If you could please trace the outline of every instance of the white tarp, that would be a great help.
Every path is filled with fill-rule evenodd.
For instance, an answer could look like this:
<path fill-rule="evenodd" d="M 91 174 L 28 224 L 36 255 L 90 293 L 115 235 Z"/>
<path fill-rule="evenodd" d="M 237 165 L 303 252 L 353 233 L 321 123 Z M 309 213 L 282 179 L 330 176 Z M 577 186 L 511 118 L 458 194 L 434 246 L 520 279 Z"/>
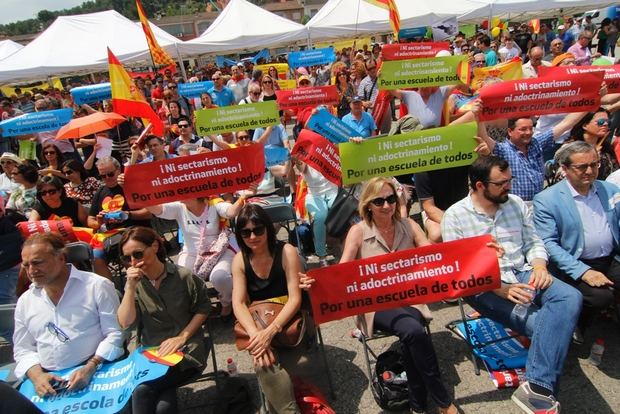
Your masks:
<path fill-rule="evenodd" d="M 522 21 L 528 20 L 534 18 L 548 18 L 566 16 L 614 4 L 610 2 L 591 0 L 458 0 L 458 3 L 467 4 L 466 8 L 471 8 L 471 12 L 459 13 L 459 21 L 478 23 L 490 16 L 499 17 L 505 20 Z M 446 2 L 443 0 L 438 0 L 442 3 Z"/>
<path fill-rule="evenodd" d="M 72 16 L 62 16 L 57 18 L 52 25 L 26 46 L 0 63 L 0 84 L 27 80 L 44 79 L 50 76 L 54 76 L 107 70 L 107 47 L 109 47 L 122 63 L 128 63 L 141 61 L 150 62 L 150 55 L 144 32 L 139 24 L 135 23 L 113 10 L 96 13 Z M 160 46 L 167 50 L 172 57 L 176 57 L 175 43 L 180 43 L 180 40 L 151 24 L 154 34 Z"/>
<path fill-rule="evenodd" d="M 344 37 L 351 38 L 364 34 L 373 33 L 384 33 L 392 31 L 389 21 L 387 10 L 363 0 L 329 0 L 306 25 L 313 41 L 323 39 Z M 456 10 L 462 13 L 472 10 L 466 7 L 456 7 L 457 1 L 434 0 L 451 4 L 438 9 L 434 8 L 435 2 L 416 0 L 397 0 L 396 4 L 400 15 L 400 28 L 407 28 L 428 26 L 434 23 L 459 14 Z"/>
<path fill-rule="evenodd" d="M 0 60 L 2 60 L 8 57 L 24 47 L 24 46 L 9 39 L 5 40 L 0 41 Z"/>
<path fill-rule="evenodd" d="M 183 56 L 247 50 L 251 51 L 260 49 L 292 44 L 298 41 L 304 41 L 308 38 L 305 26 L 272 13 L 245 0 L 231 0 L 213 23 L 199 37 L 180 44 L 179 48 Z"/>

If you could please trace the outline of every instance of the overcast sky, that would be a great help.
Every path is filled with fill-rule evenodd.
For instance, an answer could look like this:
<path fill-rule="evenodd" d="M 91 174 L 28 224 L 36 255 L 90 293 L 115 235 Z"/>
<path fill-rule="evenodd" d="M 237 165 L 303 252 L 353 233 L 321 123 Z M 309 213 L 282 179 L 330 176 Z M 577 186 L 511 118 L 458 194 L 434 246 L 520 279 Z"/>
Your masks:
<path fill-rule="evenodd" d="M 41 10 L 47 9 L 51 11 L 69 8 L 82 4 L 85 0 L 1 0 L 0 24 L 4 24 L 36 17 L 36 14 Z"/>

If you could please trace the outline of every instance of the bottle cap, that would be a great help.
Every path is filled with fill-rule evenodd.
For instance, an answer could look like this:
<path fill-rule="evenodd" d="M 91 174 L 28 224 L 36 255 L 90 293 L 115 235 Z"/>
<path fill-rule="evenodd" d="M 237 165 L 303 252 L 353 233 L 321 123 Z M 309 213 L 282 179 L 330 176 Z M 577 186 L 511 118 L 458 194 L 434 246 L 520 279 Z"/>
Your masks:
<path fill-rule="evenodd" d="M 604 345 L 605 341 L 603 340 L 605 339 L 599 338 L 595 340 L 595 343 L 599 345 Z"/>
<path fill-rule="evenodd" d="M 388 380 L 392 378 L 392 373 L 388 371 L 384 371 L 382 375 L 383 379 L 387 381 Z"/>
<path fill-rule="evenodd" d="M 229 364 L 233 362 L 233 359 L 232 358 L 228 358 L 227 361 L 228 365 Z"/>

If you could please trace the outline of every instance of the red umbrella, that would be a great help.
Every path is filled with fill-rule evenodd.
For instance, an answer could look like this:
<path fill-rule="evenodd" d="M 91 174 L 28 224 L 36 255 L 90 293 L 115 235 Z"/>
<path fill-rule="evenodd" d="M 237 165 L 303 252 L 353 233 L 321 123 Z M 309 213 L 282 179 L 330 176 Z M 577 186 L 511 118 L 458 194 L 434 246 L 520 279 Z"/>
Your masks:
<path fill-rule="evenodd" d="M 58 139 L 80 138 L 99 132 L 111 129 L 123 122 L 126 121 L 126 118 L 114 112 L 98 112 L 82 117 L 73 119 L 67 124 L 60 129 L 56 137 Z"/>

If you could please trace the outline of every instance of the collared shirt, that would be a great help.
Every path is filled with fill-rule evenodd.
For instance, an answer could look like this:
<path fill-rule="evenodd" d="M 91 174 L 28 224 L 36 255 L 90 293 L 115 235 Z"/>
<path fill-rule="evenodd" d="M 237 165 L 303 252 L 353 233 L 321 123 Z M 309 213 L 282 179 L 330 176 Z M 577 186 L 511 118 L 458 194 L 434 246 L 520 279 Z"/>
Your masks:
<path fill-rule="evenodd" d="M 152 154 L 148 154 L 143 160 L 138 162 L 138 164 L 146 163 L 155 161 Z M 164 159 L 170 159 L 178 157 L 176 156 L 178 155 L 167 153 L 169 152 L 165 152 L 164 155 L 165 155 Z"/>
<path fill-rule="evenodd" d="M 584 239 L 584 247 L 580 259 L 592 259 L 609 256 L 613 250 L 613 238 L 606 214 L 604 209 L 597 194 L 596 186 L 592 186 L 590 190 L 586 196 L 579 194 L 567 180 L 568 186 L 577 208 L 582 224 Z"/>
<path fill-rule="evenodd" d="M 537 68 L 532 65 L 532 61 L 530 59 L 530 61 L 522 66 L 523 78 L 534 78 L 538 77 L 538 73 Z M 542 66 L 550 67 L 552 65 L 548 62 L 542 60 L 541 65 Z"/>
<path fill-rule="evenodd" d="M 441 222 L 441 233 L 444 241 L 458 240 L 469 237 L 491 234 L 504 249 L 505 253 L 499 260 L 502 281 L 506 283 L 519 283 L 514 273 L 531 270 L 530 264 L 535 259 L 547 260 L 548 256 L 543 242 L 537 234 L 534 227 L 531 211 L 520 198 L 510 194 L 507 202 L 500 204 L 493 218 L 475 209 L 470 195 L 450 207 L 445 213 Z"/>
<path fill-rule="evenodd" d="M 224 86 L 221 90 L 216 90 L 214 86 L 207 91 L 211 96 L 213 103 L 218 106 L 226 106 L 233 105 L 236 101 L 233 92 L 229 88 Z"/>
<path fill-rule="evenodd" d="M 583 47 L 577 42 L 568 48 L 567 52 L 572 53 L 575 57 L 575 65 L 590 65 L 592 60 L 591 52 L 588 46 Z"/>
<path fill-rule="evenodd" d="M 357 119 L 350 113 L 344 116 L 342 119 L 343 122 L 358 132 L 361 137 L 366 138 L 370 137 L 377 128 L 373 117 L 367 112 L 362 111 L 361 115 L 359 119 Z"/>
<path fill-rule="evenodd" d="M 118 358 L 123 354 L 123 334 L 117 321 L 117 312 L 119 305 L 119 299 L 113 284 L 105 278 L 93 273 L 80 271 L 69 264 L 70 275 L 58 304 L 54 305 L 43 288 L 32 286 L 18 300 L 15 311 L 14 358 L 16 362 L 15 373 L 18 378 L 24 376 L 28 369 L 37 364 L 47 370 L 61 370 L 79 365 L 95 354 L 109 362 Z M 69 339 L 64 342 L 48 327 L 50 323 L 65 334 Z"/>
<path fill-rule="evenodd" d="M 542 191 L 544 182 L 544 163 L 543 152 L 552 146 L 554 142 L 553 128 L 539 134 L 534 135 L 528 147 L 527 156 L 520 151 L 513 143 L 508 140 L 496 143 L 494 150 L 494 154 L 504 159 L 509 163 L 514 179 L 511 192 L 526 201 L 531 201 L 538 192 Z"/>
<path fill-rule="evenodd" d="M 357 93 L 363 100 L 371 102 L 371 105 L 374 105 L 378 92 L 377 77 L 374 81 L 370 76 L 365 76 L 361 81 L 359 85 Z"/>

